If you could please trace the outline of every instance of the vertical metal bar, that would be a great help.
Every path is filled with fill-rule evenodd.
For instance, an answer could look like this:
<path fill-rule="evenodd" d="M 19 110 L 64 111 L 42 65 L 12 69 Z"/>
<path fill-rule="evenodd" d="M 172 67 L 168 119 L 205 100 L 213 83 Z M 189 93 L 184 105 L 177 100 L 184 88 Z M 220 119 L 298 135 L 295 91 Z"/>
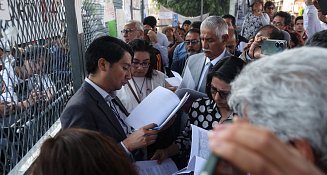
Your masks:
<path fill-rule="evenodd" d="M 75 6 L 75 1 L 73 1 L 65 0 L 64 3 L 66 10 L 67 33 L 68 38 L 69 42 L 71 61 L 72 70 L 73 84 L 74 90 L 80 89 L 79 88 L 83 81 L 83 73 L 82 69 L 83 65 L 83 54 L 79 51 L 81 51 L 81 46 L 79 42 L 77 21 L 76 17 Z"/>
<path fill-rule="evenodd" d="M 201 21 L 203 21 L 203 0 L 201 0 Z"/>

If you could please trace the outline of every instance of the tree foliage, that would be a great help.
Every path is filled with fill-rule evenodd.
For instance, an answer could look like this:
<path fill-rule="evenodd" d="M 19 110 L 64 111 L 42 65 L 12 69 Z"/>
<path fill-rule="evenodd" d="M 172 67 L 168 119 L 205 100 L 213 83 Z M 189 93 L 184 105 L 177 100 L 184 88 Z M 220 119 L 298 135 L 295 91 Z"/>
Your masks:
<path fill-rule="evenodd" d="M 169 8 L 178 13 L 185 16 L 196 16 L 201 15 L 201 0 L 155 0 L 155 1 L 164 6 Z M 229 10 L 229 0 L 204 0 L 203 3 L 204 3 L 203 8 L 203 14 L 208 13 L 211 15 L 219 15 L 228 14 Z"/>

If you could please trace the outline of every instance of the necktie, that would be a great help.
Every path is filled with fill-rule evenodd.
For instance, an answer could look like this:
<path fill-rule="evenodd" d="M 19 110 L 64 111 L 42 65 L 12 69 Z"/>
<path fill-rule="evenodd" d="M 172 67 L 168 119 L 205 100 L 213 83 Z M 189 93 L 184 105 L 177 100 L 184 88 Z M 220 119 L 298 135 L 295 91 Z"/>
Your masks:
<path fill-rule="evenodd" d="M 109 100 L 111 99 L 106 98 L 108 105 L 109 103 L 109 107 L 110 107 L 117 118 L 122 126 L 123 130 L 124 130 L 125 134 L 129 134 L 130 132 L 129 128 L 127 124 L 125 122 L 121 117 L 113 101 L 115 99 Z"/>
<path fill-rule="evenodd" d="M 199 89 L 200 92 L 205 92 L 206 85 L 207 75 L 210 71 L 211 73 L 212 67 L 213 69 L 213 65 L 210 61 L 208 64 L 207 62 L 208 68 L 209 69 L 207 69 L 203 78 L 203 80 Z"/>

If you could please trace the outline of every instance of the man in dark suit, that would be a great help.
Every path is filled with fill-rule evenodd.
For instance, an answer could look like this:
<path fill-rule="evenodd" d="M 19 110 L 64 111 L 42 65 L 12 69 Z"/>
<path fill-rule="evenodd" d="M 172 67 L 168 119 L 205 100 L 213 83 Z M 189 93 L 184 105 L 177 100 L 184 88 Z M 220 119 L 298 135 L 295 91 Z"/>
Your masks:
<path fill-rule="evenodd" d="M 68 128 L 83 128 L 98 131 L 115 139 L 128 154 L 135 150 L 145 147 L 155 142 L 158 131 L 150 130 L 156 125 L 150 124 L 133 132 L 131 127 L 127 125 L 124 121 L 128 115 L 128 113 L 117 97 L 115 95 L 115 91 L 121 88 L 131 77 L 130 68 L 133 54 L 132 50 L 127 44 L 120 40 L 109 36 L 104 36 L 94 40 L 87 49 L 85 54 L 86 64 L 88 75 L 81 87 L 68 102 L 60 118 L 63 129 Z"/>
<path fill-rule="evenodd" d="M 186 77 L 185 74 L 186 73 L 185 69 L 188 69 L 195 84 L 195 90 L 205 93 L 206 79 L 207 74 L 210 68 L 225 57 L 230 56 L 230 53 L 226 49 L 226 44 L 229 38 L 228 31 L 228 26 L 226 22 L 220 17 L 216 16 L 208 16 L 201 24 L 200 31 L 201 35 L 200 35 L 202 46 L 203 53 L 196 54 L 189 57 L 188 61 L 184 69 L 184 77 Z"/>

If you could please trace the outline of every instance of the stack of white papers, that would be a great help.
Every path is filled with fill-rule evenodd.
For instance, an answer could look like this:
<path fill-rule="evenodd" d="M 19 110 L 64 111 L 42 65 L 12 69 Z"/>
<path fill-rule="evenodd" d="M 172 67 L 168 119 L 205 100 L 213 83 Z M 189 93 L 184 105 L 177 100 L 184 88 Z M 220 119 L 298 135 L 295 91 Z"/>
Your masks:
<path fill-rule="evenodd" d="M 163 87 L 159 86 L 148 95 L 131 113 L 126 119 L 126 123 L 133 127 L 135 129 L 139 129 L 148 124 L 155 123 L 158 127 L 154 128 L 160 130 L 175 114 L 184 104 L 187 100 L 190 94 L 186 93 L 182 99 L 179 99 L 177 95 L 173 92 Z"/>

